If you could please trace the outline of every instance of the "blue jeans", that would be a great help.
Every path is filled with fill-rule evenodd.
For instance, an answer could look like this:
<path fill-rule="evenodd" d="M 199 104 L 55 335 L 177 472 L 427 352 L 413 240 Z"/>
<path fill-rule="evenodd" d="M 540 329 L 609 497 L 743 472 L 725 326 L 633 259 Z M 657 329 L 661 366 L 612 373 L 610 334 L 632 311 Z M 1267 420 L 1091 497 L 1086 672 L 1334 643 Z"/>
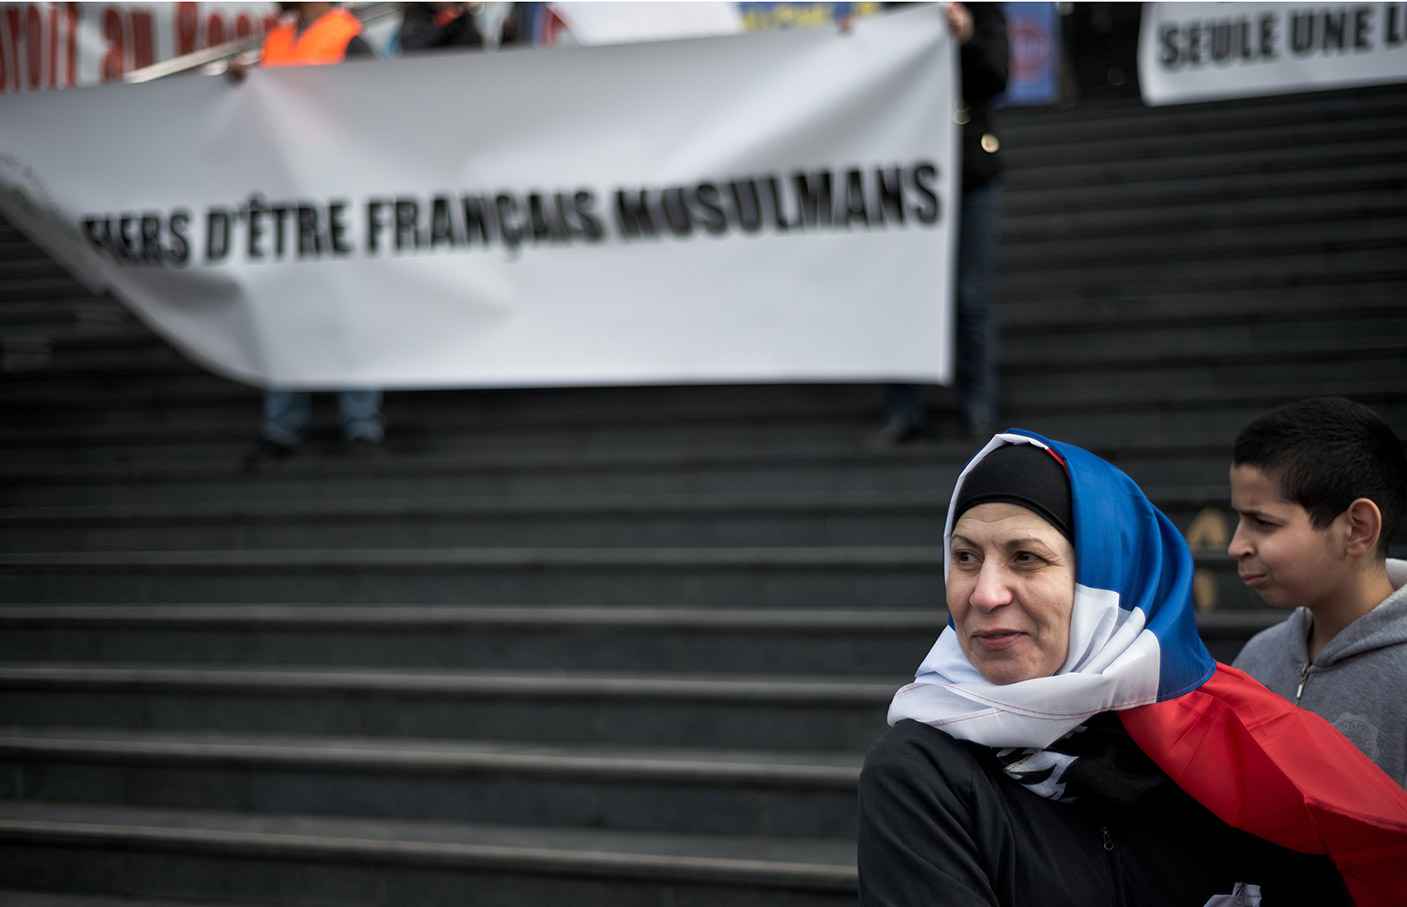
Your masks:
<path fill-rule="evenodd" d="M 292 447 L 300 443 L 311 414 L 311 394 L 307 392 L 282 390 L 270 390 L 265 393 L 262 434 L 264 438 Z M 339 390 L 336 397 L 341 417 L 341 427 L 346 440 L 362 439 L 380 441 L 383 435 L 383 422 L 379 411 L 383 393 L 379 389 Z"/>
<path fill-rule="evenodd" d="M 963 188 L 961 198 L 956 274 L 955 347 L 956 353 L 956 386 L 962 418 L 969 425 L 994 422 L 998 395 L 997 362 L 997 338 L 989 302 L 993 264 L 999 237 L 1003 191 L 999 180 L 983 186 Z M 912 384 L 890 384 L 886 390 L 886 414 L 916 427 L 924 427 L 926 420 L 923 403 L 924 387 Z"/>

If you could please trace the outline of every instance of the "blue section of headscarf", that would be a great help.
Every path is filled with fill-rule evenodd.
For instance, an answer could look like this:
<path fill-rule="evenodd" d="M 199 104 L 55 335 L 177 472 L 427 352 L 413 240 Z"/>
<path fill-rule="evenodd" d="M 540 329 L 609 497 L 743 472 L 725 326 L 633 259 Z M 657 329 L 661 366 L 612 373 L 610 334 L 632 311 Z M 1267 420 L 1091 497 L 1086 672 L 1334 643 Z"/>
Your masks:
<path fill-rule="evenodd" d="M 1140 608 L 1147 616 L 1147 628 L 1160 640 L 1161 660 L 1158 697 L 1160 701 L 1183 694 L 1203 684 L 1215 670 L 1215 662 L 1198 635 L 1192 593 L 1194 568 L 1191 553 L 1179 531 L 1125 473 L 1086 450 L 1015 428 L 1007 433 L 1028 436 L 1048 446 L 1064 460 L 1071 485 L 1074 515 L 1076 582 L 1087 587 L 1117 591 L 1122 609 Z"/>

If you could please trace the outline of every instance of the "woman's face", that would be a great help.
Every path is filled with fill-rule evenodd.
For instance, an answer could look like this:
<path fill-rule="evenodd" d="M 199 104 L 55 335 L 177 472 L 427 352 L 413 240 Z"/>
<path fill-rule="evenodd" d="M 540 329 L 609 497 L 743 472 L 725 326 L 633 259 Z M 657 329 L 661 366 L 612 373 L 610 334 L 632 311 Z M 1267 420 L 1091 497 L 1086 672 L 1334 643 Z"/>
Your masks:
<path fill-rule="evenodd" d="M 1054 674 L 1064 663 L 1068 650 L 1075 581 L 1073 546 L 1057 529 L 1034 512 L 1015 504 L 1001 502 L 977 505 L 966 511 L 954 525 L 947 589 L 947 602 L 963 653 L 986 680 L 996 684 L 1006 684 Z"/>

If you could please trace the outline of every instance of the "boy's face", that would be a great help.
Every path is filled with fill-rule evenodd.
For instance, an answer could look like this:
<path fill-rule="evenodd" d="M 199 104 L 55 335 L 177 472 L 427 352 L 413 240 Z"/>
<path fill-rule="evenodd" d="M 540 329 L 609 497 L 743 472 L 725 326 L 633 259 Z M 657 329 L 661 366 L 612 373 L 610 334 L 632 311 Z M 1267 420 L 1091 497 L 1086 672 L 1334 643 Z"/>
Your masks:
<path fill-rule="evenodd" d="M 1253 465 L 1233 465 L 1230 470 L 1231 505 L 1240 518 L 1227 552 L 1237 560 L 1240 578 L 1270 605 L 1288 608 L 1306 606 L 1311 608 L 1334 599 L 1350 577 L 1348 558 L 1342 547 L 1335 544 L 1337 521 L 1321 531 L 1313 527 L 1308 513 L 1301 505 L 1284 499 L 1277 484 Z"/>

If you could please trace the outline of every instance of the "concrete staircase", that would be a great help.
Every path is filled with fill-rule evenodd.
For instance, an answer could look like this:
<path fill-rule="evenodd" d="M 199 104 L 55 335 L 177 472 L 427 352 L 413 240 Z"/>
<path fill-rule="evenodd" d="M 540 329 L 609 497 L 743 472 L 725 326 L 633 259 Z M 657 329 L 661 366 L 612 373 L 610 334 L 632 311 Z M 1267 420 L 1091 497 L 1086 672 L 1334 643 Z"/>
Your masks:
<path fill-rule="evenodd" d="M 864 749 L 882 730 L 890 693 L 909 678 L 944 622 L 939 545 L 948 490 L 974 442 L 953 437 L 875 456 L 860 443 L 879 423 L 875 386 L 684 387 L 390 393 L 388 459 L 367 467 L 332 454 L 331 405 L 320 397 L 322 427 L 300 457 L 256 477 L 238 472 L 238 456 L 255 434 L 259 395 L 196 370 L 110 300 L 90 298 L 9 227 L 0 228 L 0 762 L 0 903 L 18 905 L 308 905 L 818 905 L 854 903 L 854 787 Z M 1204 637 L 1227 660 L 1251 631 L 1279 619 L 1238 584 L 1224 554 L 1226 464 L 1234 432 L 1265 408 L 1311 393 L 1342 393 L 1374 406 L 1407 436 L 1407 87 L 1150 110 L 1122 97 L 1004 116 L 1009 179 L 999 295 L 1004 421 L 1087 446 L 1125 468 L 1193 540 L 1205 581 Z"/>

